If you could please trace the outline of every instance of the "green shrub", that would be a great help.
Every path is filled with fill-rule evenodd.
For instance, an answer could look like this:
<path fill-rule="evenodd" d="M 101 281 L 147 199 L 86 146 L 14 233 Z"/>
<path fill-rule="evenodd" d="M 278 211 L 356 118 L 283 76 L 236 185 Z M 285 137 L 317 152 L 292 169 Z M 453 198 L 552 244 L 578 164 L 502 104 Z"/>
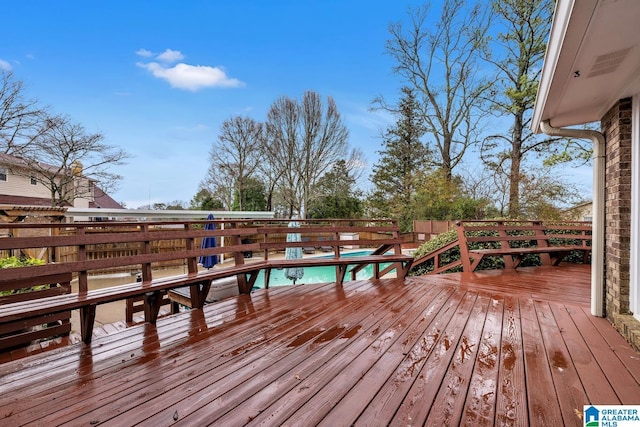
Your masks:
<path fill-rule="evenodd" d="M 426 242 L 417 249 L 414 255 L 416 259 L 441 248 L 454 241 L 458 238 L 456 229 L 452 229 Z M 566 234 L 568 238 L 560 238 L 550 239 L 550 245 L 581 245 L 581 231 L 568 230 L 559 228 L 557 229 L 547 229 L 550 234 Z M 504 260 L 502 256 L 486 256 L 482 260 L 475 270 L 504 269 Z M 531 240 L 511 241 L 511 247 L 529 247 L 538 245 L 533 230 L 511 231 L 511 235 L 527 236 L 531 234 Z M 460 260 L 460 250 L 457 246 L 441 254 L 441 264 L 445 265 Z M 526 254 L 522 260 L 519 266 L 538 266 L 542 265 L 539 254 Z M 433 260 L 412 268 L 411 275 L 421 275 L 434 270 Z M 500 248 L 500 242 L 475 242 L 469 244 L 469 249 L 485 249 Z M 565 258 L 565 262 L 576 263 L 583 263 L 583 251 L 573 251 Z M 466 235 L 470 237 L 497 236 L 497 231 L 471 231 Z M 462 267 L 455 267 L 448 272 L 462 271 Z"/>
<path fill-rule="evenodd" d="M 14 268 L 26 266 L 40 265 L 44 264 L 44 261 L 34 258 L 21 258 L 13 256 L 4 259 L 0 259 L 0 269 L 9 268 Z M 32 287 L 19 289 L 0 291 L 0 296 L 5 296 L 29 292 L 48 288 L 49 287 L 46 285 Z"/>
<path fill-rule="evenodd" d="M 454 241 L 458 238 L 457 231 L 453 229 L 446 232 L 440 234 L 421 245 L 416 251 L 414 255 L 417 258 L 429 253 L 442 247 Z"/>
<path fill-rule="evenodd" d="M 453 229 L 440 234 L 421 245 L 414 254 L 414 258 L 418 258 L 424 255 L 428 254 L 445 246 L 458 239 L 457 231 Z M 445 265 L 460 259 L 460 253 L 459 246 L 455 246 L 440 255 L 441 264 Z M 410 275 L 422 275 L 434 270 L 434 266 L 433 261 L 431 260 L 411 269 Z M 450 270 L 451 272 L 458 271 L 462 271 L 461 267 L 457 267 Z"/>
<path fill-rule="evenodd" d="M 11 268 L 27 266 L 40 265 L 44 264 L 44 261 L 34 258 L 21 258 L 13 256 L 4 259 L 0 259 L 0 268 Z"/>

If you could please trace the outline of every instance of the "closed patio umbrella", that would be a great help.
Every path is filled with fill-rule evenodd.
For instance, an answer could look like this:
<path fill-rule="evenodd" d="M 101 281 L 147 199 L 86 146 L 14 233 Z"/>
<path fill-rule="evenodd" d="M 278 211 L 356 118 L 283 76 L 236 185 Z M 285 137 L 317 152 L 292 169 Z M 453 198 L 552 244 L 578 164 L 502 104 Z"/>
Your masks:
<path fill-rule="evenodd" d="M 294 267 L 290 268 L 285 268 L 284 273 L 285 277 L 293 281 L 294 286 L 297 280 L 302 278 L 304 274 L 304 269 L 301 267 Z M 296 259 L 301 259 L 303 256 L 301 247 L 287 247 L 285 251 L 285 259 L 291 260 Z M 297 232 L 287 233 L 286 242 L 301 242 L 301 234 Z M 293 228 L 299 228 L 300 226 L 299 221 L 292 221 L 288 223 L 288 227 Z"/>
<path fill-rule="evenodd" d="M 214 265 L 218 263 L 218 255 L 207 255 L 205 256 L 201 256 L 199 260 L 203 267 L 208 269 L 213 267 Z M 215 236 L 207 237 L 202 238 L 201 249 L 217 247 L 217 240 Z M 204 230 L 215 230 L 216 228 L 215 223 L 211 222 L 206 222 Z M 208 221 L 212 221 L 215 219 L 213 214 L 209 214 L 207 218 Z"/>

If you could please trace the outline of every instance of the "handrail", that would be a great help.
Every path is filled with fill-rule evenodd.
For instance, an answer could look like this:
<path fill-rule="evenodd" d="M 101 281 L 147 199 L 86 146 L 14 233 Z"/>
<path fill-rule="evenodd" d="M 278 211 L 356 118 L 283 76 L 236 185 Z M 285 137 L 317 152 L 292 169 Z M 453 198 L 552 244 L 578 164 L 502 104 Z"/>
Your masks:
<path fill-rule="evenodd" d="M 9 230 L 12 237 L 0 239 L 0 251 L 18 251 L 44 256 L 46 263 L 42 265 L 5 270 L 2 275 L 2 282 L 24 279 L 30 277 L 69 272 L 79 276 L 84 286 L 89 275 L 104 270 L 123 268 L 142 271 L 143 281 L 151 281 L 151 267 L 166 262 L 182 260 L 181 266 L 185 261 L 191 274 L 197 272 L 197 259 L 202 256 L 231 254 L 235 264 L 244 265 L 244 253 L 264 251 L 264 259 L 268 260 L 270 251 L 283 251 L 286 247 L 320 246 L 333 248 L 336 257 L 340 257 L 340 247 L 347 245 L 370 246 L 389 245 L 397 247 L 397 253 L 401 253 L 397 222 L 390 220 L 347 219 L 343 220 L 297 220 L 301 227 L 294 231 L 312 236 L 308 242 L 286 243 L 286 234 L 292 232 L 289 219 L 272 219 L 244 220 L 116 222 L 52 223 L 0 223 L 0 230 Z M 213 248 L 201 248 L 200 239 L 212 235 L 219 239 L 218 246 Z M 358 240 L 340 238 L 343 232 L 355 233 Z M 213 231 L 203 229 L 208 222 L 217 225 Z M 319 240 L 330 235 L 332 240 Z"/>
<path fill-rule="evenodd" d="M 298 220 L 300 228 L 288 228 L 290 220 L 234 220 L 154 222 L 118 222 L 23 224 L 0 224 L 0 230 L 9 230 L 10 237 L 0 239 L 0 257 L 17 250 L 22 254 L 35 254 L 44 258 L 46 264 L 1 270 L 0 291 L 13 291 L 27 287 L 45 285 L 46 290 L 3 297 L 4 330 L 11 332 L 10 343 L 18 343 L 12 332 L 21 333 L 26 319 L 33 324 L 40 324 L 61 322 L 58 327 L 50 329 L 57 334 L 69 333 L 70 309 L 79 309 L 83 340 L 90 340 L 96 305 L 116 300 L 127 300 L 127 313 L 133 312 L 134 299 L 143 297 L 146 320 L 153 322 L 170 289 L 181 286 L 189 286 L 194 307 L 202 306 L 212 279 L 236 276 L 240 293 L 249 293 L 259 271 L 265 271 L 265 279 L 272 268 L 323 265 L 334 265 L 336 269 L 336 284 L 342 284 L 348 264 L 374 264 L 374 279 L 391 271 L 391 266 L 380 271 L 380 264 L 391 263 L 401 277 L 406 276 L 413 257 L 402 255 L 397 223 L 393 221 L 348 220 L 312 221 Z M 299 247 L 306 245 L 333 247 L 334 258 L 309 258 L 293 260 L 269 260 L 269 251 L 283 251 L 288 247 Z M 98 290 L 91 289 L 90 282 L 93 274 L 123 268 L 139 273 L 140 281 Z M 343 257 L 339 249 L 344 245 L 395 247 L 395 256 Z M 179 262 L 186 267 L 186 274 L 154 280 L 153 269 L 164 262 Z M 198 258 L 206 255 L 230 255 L 231 261 L 224 263 L 224 267 L 205 270 L 198 269 Z M 286 242 L 286 235 L 293 232 L 310 236 L 309 241 L 296 243 Z M 218 237 L 218 247 L 201 247 L 202 238 Z M 245 253 L 264 251 L 264 260 L 245 260 Z M 75 276 L 78 280 L 78 291 L 71 293 L 70 281 Z M 20 342 L 28 342 L 33 335 L 23 334 Z M 207 223 L 216 224 L 215 230 L 204 229 Z M 48 331 L 32 332 L 43 338 Z M 350 232 L 351 236 L 342 238 L 342 232 Z M 330 235 L 332 240 L 320 240 Z"/>
<path fill-rule="evenodd" d="M 447 251 L 459 246 L 459 240 L 457 239 L 446 245 L 428 253 L 414 260 L 412 265 L 412 269 L 418 267 L 423 264 L 431 260 L 435 261 L 434 262 L 434 268 L 435 269 L 425 274 L 436 274 L 445 272 L 462 264 L 460 260 L 444 265 L 440 265 L 440 256 Z"/>

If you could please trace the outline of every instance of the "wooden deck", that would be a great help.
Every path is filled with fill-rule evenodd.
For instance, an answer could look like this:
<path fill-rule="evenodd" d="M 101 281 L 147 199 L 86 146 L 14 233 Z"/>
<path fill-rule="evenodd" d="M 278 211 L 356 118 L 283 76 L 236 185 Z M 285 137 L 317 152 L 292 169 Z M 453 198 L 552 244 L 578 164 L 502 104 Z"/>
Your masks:
<path fill-rule="evenodd" d="M 0 365 L 0 425 L 145 425 L 149 426 L 320 425 L 488 425 L 541 426 L 580 425 L 584 404 L 640 404 L 640 357 L 605 320 L 589 316 L 589 266 L 562 265 L 558 267 L 522 268 L 516 271 L 446 275 L 348 282 L 340 289 L 333 284 L 291 286 L 259 291 L 158 321 L 157 326 L 141 325 L 95 338 L 91 345 L 79 344 L 56 349 Z"/>

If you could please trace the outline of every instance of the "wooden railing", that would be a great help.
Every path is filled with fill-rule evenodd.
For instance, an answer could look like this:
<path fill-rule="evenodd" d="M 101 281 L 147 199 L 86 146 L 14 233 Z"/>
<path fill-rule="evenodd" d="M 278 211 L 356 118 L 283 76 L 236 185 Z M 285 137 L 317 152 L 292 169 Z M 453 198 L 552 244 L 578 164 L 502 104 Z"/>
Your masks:
<path fill-rule="evenodd" d="M 71 310 L 79 308 L 83 340 L 90 341 L 97 305 L 118 300 L 127 300 L 129 309 L 134 300 L 142 298 L 146 321 L 155 322 L 160 306 L 167 302 L 166 293 L 178 287 L 189 286 L 192 307 L 201 307 L 213 279 L 236 276 L 240 293 L 250 293 L 259 271 L 265 270 L 267 287 L 271 269 L 292 266 L 332 265 L 336 267 L 336 281 L 339 285 L 345 277 L 349 265 L 374 264 L 374 277 L 380 277 L 394 269 L 401 278 L 405 276 L 413 258 L 402 254 L 398 225 L 392 221 L 351 220 L 299 221 L 301 228 L 288 228 L 289 220 L 214 220 L 216 230 L 205 230 L 206 221 L 144 222 L 50 224 L 0 224 L 0 230 L 13 237 L 0 238 L 0 251 L 10 251 L 16 254 L 44 254 L 46 264 L 0 270 L 0 291 L 6 294 L 0 301 L 0 350 L 46 336 L 46 330 L 55 331 L 56 335 L 70 333 L 69 319 Z M 139 281 L 104 289 L 92 289 L 91 282 L 95 274 L 120 269 L 139 272 Z M 308 258 L 297 260 L 274 259 L 274 253 L 283 251 L 288 247 L 302 247 L 329 248 L 333 256 L 328 258 Z M 392 254 L 344 258 L 340 250 L 342 246 L 387 247 Z M 154 278 L 154 269 L 175 261 L 185 265 L 186 273 L 168 278 Z M 210 271 L 198 267 L 198 258 L 206 255 L 218 255 L 228 260 Z M 304 242 L 286 242 L 286 235 L 293 232 L 300 233 L 309 239 Z M 204 237 L 218 237 L 218 247 L 202 248 L 201 241 Z M 16 293 L 32 286 L 43 286 L 47 291 Z M 77 292 L 71 292 L 70 282 L 77 279 Z M 388 262 L 394 266 L 380 271 L 379 265 Z M 246 253 L 252 253 L 254 257 L 245 259 Z M 168 241 L 171 249 L 163 250 Z"/>
<path fill-rule="evenodd" d="M 576 251 L 581 252 L 582 262 L 587 262 L 591 247 L 591 223 L 580 221 L 501 220 L 470 220 L 456 222 L 457 239 L 433 251 L 415 259 L 412 266 L 417 269 L 425 265 L 430 265 L 430 271 L 426 274 L 435 274 L 462 269 L 471 272 L 477 268 L 485 257 L 501 257 L 506 268 L 516 268 L 526 255 L 540 257 L 542 264 L 557 264 L 568 254 Z M 441 261 L 446 253 L 448 262 Z"/>

